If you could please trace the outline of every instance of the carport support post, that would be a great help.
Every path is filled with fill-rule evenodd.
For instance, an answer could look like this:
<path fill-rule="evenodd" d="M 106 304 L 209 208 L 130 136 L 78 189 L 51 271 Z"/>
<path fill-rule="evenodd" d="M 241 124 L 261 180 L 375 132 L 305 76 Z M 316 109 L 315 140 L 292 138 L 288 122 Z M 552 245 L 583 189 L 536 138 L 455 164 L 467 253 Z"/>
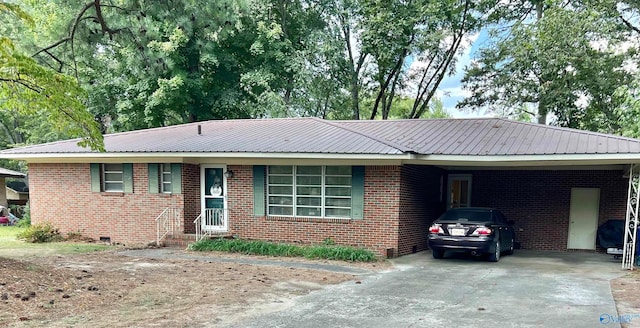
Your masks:
<path fill-rule="evenodd" d="M 640 189 L 640 172 L 636 165 L 632 164 L 629 170 L 629 189 L 627 203 L 626 220 L 624 240 L 623 248 L 622 269 L 633 270 L 635 262 L 635 249 L 637 234 L 639 201 L 638 200 Z"/>

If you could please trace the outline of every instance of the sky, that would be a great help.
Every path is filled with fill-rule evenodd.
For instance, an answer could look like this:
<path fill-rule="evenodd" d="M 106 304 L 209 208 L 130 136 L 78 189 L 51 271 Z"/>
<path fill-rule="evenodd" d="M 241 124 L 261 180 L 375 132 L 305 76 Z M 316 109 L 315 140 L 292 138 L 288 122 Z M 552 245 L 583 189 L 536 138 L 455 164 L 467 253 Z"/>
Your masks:
<path fill-rule="evenodd" d="M 468 92 L 462 89 L 461 82 L 464 75 L 464 68 L 471 63 L 474 55 L 488 38 L 488 34 L 485 30 L 475 35 L 471 36 L 470 41 L 470 46 L 467 46 L 457 63 L 456 72 L 454 75 L 445 77 L 438 88 L 437 95 L 443 102 L 445 109 L 455 118 L 488 117 L 492 116 L 488 114 L 476 112 L 471 112 L 467 110 L 463 111 L 456 109 L 456 104 L 470 94 Z"/>

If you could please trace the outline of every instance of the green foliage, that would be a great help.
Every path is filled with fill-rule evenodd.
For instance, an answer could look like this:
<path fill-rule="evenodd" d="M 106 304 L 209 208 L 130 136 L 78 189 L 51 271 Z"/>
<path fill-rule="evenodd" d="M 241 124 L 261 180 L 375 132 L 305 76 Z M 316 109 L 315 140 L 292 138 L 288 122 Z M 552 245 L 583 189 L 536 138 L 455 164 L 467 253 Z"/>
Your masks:
<path fill-rule="evenodd" d="M 640 138 L 640 120 L 638 119 L 640 116 L 640 77 L 636 76 L 636 79 L 631 83 L 627 85 L 619 87 L 613 96 L 620 100 L 620 106 L 616 109 L 616 113 L 620 120 L 619 122 L 621 127 L 620 134 L 627 137 Z"/>
<path fill-rule="evenodd" d="M 0 74 L 6 74 L 8 82 L 0 82 L 0 98 L 8 104 L 0 114 L 0 148 L 77 136 L 98 150 L 101 142 L 99 132 L 114 132 L 214 119 L 314 116 L 330 119 L 449 117 L 434 95 L 443 78 L 455 70 L 458 56 L 469 43 L 469 37 L 493 23 L 493 33 L 474 64 L 468 67 L 464 82 L 472 95 L 462 107 L 491 111 L 517 119 L 553 115 L 559 125 L 609 132 L 628 130 L 620 124 L 628 98 L 618 89 L 632 80 L 620 66 L 632 57 L 618 46 L 639 30 L 633 16 L 639 10 L 636 3 L 606 0 L 565 3 L 557 1 L 433 0 L 397 1 L 367 0 L 322 1 L 273 0 L 167 1 L 132 0 L 83 2 L 22 0 L 20 6 L 0 2 L 0 11 L 7 22 L 0 27 L 3 40 Z M 598 51 L 593 45 L 606 40 L 610 47 Z"/>
<path fill-rule="evenodd" d="M 6 114 L 12 112 L 16 115 L 46 117 L 46 121 L 54 130 L 62 132 L 67 136 L 82 138 L 80 145 L 90 147 L 97 150 L 103 150 L 102 135 L 92 115 L 87 111 L 84 103 L 87 99 L 86 94 L 76 80 L 69 76 L 57 72 L 41 65 L 18 49 L 15 44 L 13 39 L 0 34 L 0 97 L 3 107 L 10 110 L 2 114 L 2 126 L 5 133 L 11 133 L 12 127 L 7 122 Z M 27 14 L 17 5 L 0 2 L 0 17 L 6 19 L 13 15 L 32 23 Z M 16 144 L 15 136 L 8 136 Z"/>
<path fill-rule="evenodd" d="M 431 105 L 427 106 L 427 109 L 418 113 L 414 113 L 412 118 L 412 112 L 415 101 L 416 100 L 404 97 L 397 97 L 391 106 L 389 117 L 391 119 L 427 118 L 450 118 L 451 116 L 444 107 L 443 102 L 437 98 L 431 98 Z"/>
<path fill-rule="evenodd" d="M 57 228 L 53 227 L 50 223 L 44 223 L 31 226 L 27 228 L 17 236 L 19 238 L 31 243 L 44 243 L 62 241 L 63 238 Z"/>
<path fill-rule="evenodd" d="M 22 9 L 19 5 L 11 3 L 5 2 L 0 2 L 0 13 L 9 13 L 13 14 L 24 21 L 31 23 L 29 24 L 33 24 L 33 21 L 31 17 L 25 12 Z"/>
<path fill-rule="evenodd" d="M 38 63 L 77 78 L 86 93 L 81 98 L 105 133 L 213 119 L 307 116 L 316 116 L 331 119 L 360 118 L 361 98 L 372 98 L 366 117 L 390 118 L 394 101 L 400 93 L 413 100 L 410 110 L 401 117 L 428 117 L 435 90 L 444 76 L 451 72 L 465 36 L 482 26 L 482 12 L 490 7 L 487 0 L 393 2 L 373 0 L 326 1 L 266 0 L 176 1 L 166 2 L 122 0 L 115 5 L 104 2 L 82 2 L 25 0 L 20 3 L 31 15 L 38 29 L 28 34 L 18 23 L 8 24 L 6 29 L 22 52 L 30 52 Z M 21 121 L 8 144 L 64 138 L 64 135 L 52 135 L 37 112 Z M 405 64 L 409 57 L 429 64 L 412 70 Z M 29 126 L 24 121 L 41 123 Z M 409 85 L 418 83 L 417 91 Z"/>
<path fill-rule="evenodd" d="M 285 257 L 304 257 L 314 259 L 326 259 L 347 261 L 370 262 L 377 260 L 374 254 L 370 251 L 351 247 L 335 246 L 331 239 L 325 239 L 324 245 L 312 246 L 304 246 L 276 243 L 254 240 L 230 239 L 219 238 L 210 240 L 202 240 L 190 245 L 188 249 L 196 251 L 221 251 L 257 255 Z"/>
<path fill-rule="evenodd" d="M 624 40 L 612 18 L 595 9 L 579 3 L 574 6 L 562 6 L 554 2 L 524 1 L 536 16 L 512 21 L 508 31 L 495 29 L 491 31 L 491 40 L 481 50 L 475 63 L 467 67 L 463 83 L 472 95 L 457 106 L 474 110 L 488 110 L 515 118 L 538 117 L 540 123 L 545 123 L 548 116 L 553 115 L 554 123 L 563 126 L 613 133 L 620 131 L 616 109 L 622 100 L 613 96 L 617 88 L 631 82 L 631 74 L 622 68 L 633 52 L 621 51 L 617 44 Z"/>
<path fill-rule="evenodd" d="M 30 207 L 28 202 L 22 209 L 22 218 L 20 219 L 16 225 L 23 228 L 29 227 L 31 226 Z"/>
<path fill-rule="evenodd" d="M 312 246 L 307 248 L 307 250 L 304 255 L 306 258 L 315 259 L 322 259 L 337 260 L 357 262 L 372 262 L 377 260 L 374 254 L 370 251 L 363 249 L 358 249 L 350 247 L 338 246 Z"/>

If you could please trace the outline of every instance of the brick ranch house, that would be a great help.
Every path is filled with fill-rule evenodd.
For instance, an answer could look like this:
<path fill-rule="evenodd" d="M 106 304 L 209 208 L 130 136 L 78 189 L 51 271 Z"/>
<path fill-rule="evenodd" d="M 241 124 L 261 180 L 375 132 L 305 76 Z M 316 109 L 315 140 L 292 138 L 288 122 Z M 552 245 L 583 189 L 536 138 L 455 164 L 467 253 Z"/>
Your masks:
<path fill-rule="evenodd" d="M 96 152 L 77 146 L 77 139 L 3 150 L 0 157 L 28 161 L 32 217 L 33 223 L 50 222 L 64 232 L 78 232 L 90 237 L 128 245 L 161 242 L 166 234 L 208 234 L 286 242 L 319 243 L 328 238 L 340 244 L 367 248 L 382 256 L 406 254 L 427 249 L 427 229 L 433 221 L 449 207 L 474 206 L 498 208 L 516 223 L 517 239 L 522 248 L 546 250 L 596 249 L 596 226 L 609 219 L 625 219 L 627 205 L 630 164 L 640 161 L 640 140 L 596 133 L 493 118 L 373 121 L 329 121 L 316 118 L 232 120 L 210 121 L 105 135 L 106 152 Z"/>

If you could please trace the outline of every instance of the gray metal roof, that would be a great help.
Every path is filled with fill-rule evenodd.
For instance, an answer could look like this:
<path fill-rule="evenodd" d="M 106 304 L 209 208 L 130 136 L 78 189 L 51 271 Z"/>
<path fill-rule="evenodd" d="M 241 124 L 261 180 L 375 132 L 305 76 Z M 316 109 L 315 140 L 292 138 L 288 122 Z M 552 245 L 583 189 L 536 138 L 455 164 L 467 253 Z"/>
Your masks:
<path fill-rule="evenodd" d="M 520 122 L 497 118 L 361 121 L 329 121 L 316 118 L 290 118 L 285 119 L 229 120 L 217 120 L 105 135 L 105 147 L 108 153 L 306 153 L 329 154 L 373 154 L 386 155 L 411 153 L 427 155 L 543 155 L 566 154 L 640 154 L 640 140 L 572 129 Z M 78 139 L 4 150 L 0 154 L 48 154 L 91 153 L 89 149 L 77 147 Z M 202 134 L 197 134 L 199 126 Z"/>

